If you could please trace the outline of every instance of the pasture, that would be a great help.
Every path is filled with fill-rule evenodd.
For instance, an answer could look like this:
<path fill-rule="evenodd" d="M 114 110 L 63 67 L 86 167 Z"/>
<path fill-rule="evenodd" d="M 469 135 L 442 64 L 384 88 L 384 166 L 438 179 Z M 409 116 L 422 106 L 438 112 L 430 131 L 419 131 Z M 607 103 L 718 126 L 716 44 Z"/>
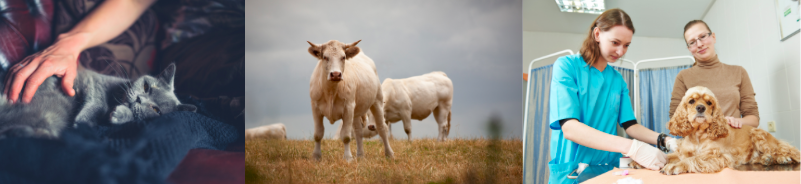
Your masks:
<path fill-rule="evenodd" d="M 470 139 L 452 138 L 445 142 L 438 142 L 434 139 L 414 139 L 410 142 L 405 139 L 389 140 L 395 154 L 394 160 L 387 159 L 383 152 L 383 146 L 379 139 L 365 139 L 364 144 L 365 156 L 349 163 L 343 159 L 343 144 L 341 140 L 326 139 L 322 140 L 322 161 L 314 160 L 312 154 L 315 142 L 309 137 L 307 140 L 246 139 L 246 183 L 518 183 L 522 182 L 522 141 L 518 138 L 497 140 L 481 138 Z M 356 142 L 351 140 L 350 149 L 356 155 Z"/>

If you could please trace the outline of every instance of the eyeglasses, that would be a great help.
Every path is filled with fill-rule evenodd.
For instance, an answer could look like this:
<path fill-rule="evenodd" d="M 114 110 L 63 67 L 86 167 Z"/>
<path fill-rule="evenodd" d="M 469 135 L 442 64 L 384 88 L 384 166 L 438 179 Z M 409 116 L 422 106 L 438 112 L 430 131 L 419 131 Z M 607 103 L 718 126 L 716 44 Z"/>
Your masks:
<path fill-rule="evenodd" d="M 704 41 L 707 37 L 711 36 L 711 32 L 704 34 L 699 37 L 700 38 L 692 39 L 692 41 L 687 44 L 688 48 L 692 48 L 696 47 L 696 43 L 702 41 Z"/>

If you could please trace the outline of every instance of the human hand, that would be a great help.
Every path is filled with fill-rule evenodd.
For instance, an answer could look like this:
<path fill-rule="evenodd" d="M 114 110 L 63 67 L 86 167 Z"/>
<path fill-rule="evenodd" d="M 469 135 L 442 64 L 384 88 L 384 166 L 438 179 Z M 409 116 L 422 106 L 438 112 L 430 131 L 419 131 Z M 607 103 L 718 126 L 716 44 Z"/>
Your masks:
<path fill-rule="evenodd" d="M 21 102 L 25 103 L 29 103 L 40 85 L 49 77 L 55 75 L 62 78 L 62 87 L 64 92 L 70 96 L 76 95 L 73 86 L 74 80 L 77 74 L 77 62 L 78 56 L 87 44 L 89 39 L 89 34 L 63 34 L 58 37 L 54 44 L 43 50 L 27 57 L 17 64 L 11 66 L 6 77 L 4 93 L 9 100 L 13 103 L 17 101 L 23 91 Z"/>
<path fill-rule="evenodd" d="M 667 137 L 665 141 L 665 144 L 668 148 L 670 152 L 676 152 L 678 147 L 677 144 L 677 138 Z"/>
<path fill-rule="evenodd" d="M 639 164 L 649 169 L 653 170 L 657 170 L 661 169 L 665 165 L 667 161 L 667 157 L 662 151 L 643 142 L 638 140 L 632 139 L 632 143 L 629 151 L 625 155 L 631 158 Z"/>
<path fill-rule="evenodd" d="M 738 118 L 727 116 L 725 118 L 730 126 L 737 129 L 741 128 L 743 123 L 741 118 Z"/>

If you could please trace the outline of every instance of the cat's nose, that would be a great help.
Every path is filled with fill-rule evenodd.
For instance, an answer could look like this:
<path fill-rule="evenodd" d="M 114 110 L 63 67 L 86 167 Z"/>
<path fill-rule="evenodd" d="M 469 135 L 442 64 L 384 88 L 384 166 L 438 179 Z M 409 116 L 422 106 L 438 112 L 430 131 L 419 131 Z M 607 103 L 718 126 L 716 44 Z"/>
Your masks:
<path fill-rule="evenodd" d="M 142 97 L 138 96 L 136 98 L 136 102 L 141 104 L 142 103 L 141 98 Z"/>

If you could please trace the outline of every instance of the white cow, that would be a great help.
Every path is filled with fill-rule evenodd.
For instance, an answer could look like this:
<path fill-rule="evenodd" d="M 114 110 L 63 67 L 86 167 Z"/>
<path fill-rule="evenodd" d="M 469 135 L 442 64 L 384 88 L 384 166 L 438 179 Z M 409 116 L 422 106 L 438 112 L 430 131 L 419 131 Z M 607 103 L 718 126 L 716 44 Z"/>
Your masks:
<path fill-rule="evenodd" d="M 267 125 L 248 129 L 245 130 L 245 135 L 247 139 L 259 138 L 276 139 L 286 139 L 286 128 L 284 124 L 280 123 L 276 123 L 276 124 Z"/>
<path fill-rule="evenodd" d="M 365 138 L 371 138 L 379 134 L 377 133 L 375 126 L 375 122 L 372 113 L 368 111 L 364 116 L 360 117 L 363 123 L 361 123 L 363 129 L 362 130 L 362 137 Z M 334 135 L 333 139 L 340 139 L 340 135 L 342 130 L 342 125 L 344 124 L 339 124 L 337 131 Z M 355 137 L 355 132 L 356 131 L 352 132 L 352 136 Z M 392 136 L 391 131 L 390 133 L 390 139 Z M 359 126 L 355 124 L 354 124 L 354 126 Z"/>
<path fill-rule="evenodd" d="M 318 59 L 318 63 L 311 76 L 310 87 L 310 93 L 312 110 L 315 127 L 315 148 L 313 153 L 314 159 L 321 160 L 320 142 L 324 135 L 323 117 L 328 118 L 331 124 L 338 120 L 343 119 L 343 128 L 340 135 L 344 144 L 344 160 L 349 161 L 353 160 L 349 145 L 352 131 L 356 130 L 357 152 L 357 157 L 363 156 L 362 139 L 361 135 L 362 127 L 353 125 L 361 125 L 361 118 L 368 110 L 372 112 L 376 122 L 383 122 L 383 97 L 378 76 L 374 62 L 368 57 L 356 45 L 362 40 L 349 44 L 345 44 L 335 40 L 319 45 L 308 42 L 311 46 L 307 49 L 311 55 Z M 386 157 L 393 158 L 394 154 L 387 139 L 388 129 L 384 124 L 379 123 L 376 127 L 384 145 Z"/>
<path fill-rule="evenodd" d="M 387 122 L 392 123 L 403 121 L 404 128 L 410 141 L 411 139 L 411 119 L 422 120 L 426 118 L 433 112 L 436 121 L 438 125 L 439 133 L 438 140 L 442 141 L 446 140 L 449 133 L 451 122 L 451 110 L 453 95 L 453 87 L 452 82 L 444 72 L 436 71 L 424 75 L 401 79 L 394 79 L 386 78 L 382 84 L 382 89 L 384 96 L 384 117 Z"/>

